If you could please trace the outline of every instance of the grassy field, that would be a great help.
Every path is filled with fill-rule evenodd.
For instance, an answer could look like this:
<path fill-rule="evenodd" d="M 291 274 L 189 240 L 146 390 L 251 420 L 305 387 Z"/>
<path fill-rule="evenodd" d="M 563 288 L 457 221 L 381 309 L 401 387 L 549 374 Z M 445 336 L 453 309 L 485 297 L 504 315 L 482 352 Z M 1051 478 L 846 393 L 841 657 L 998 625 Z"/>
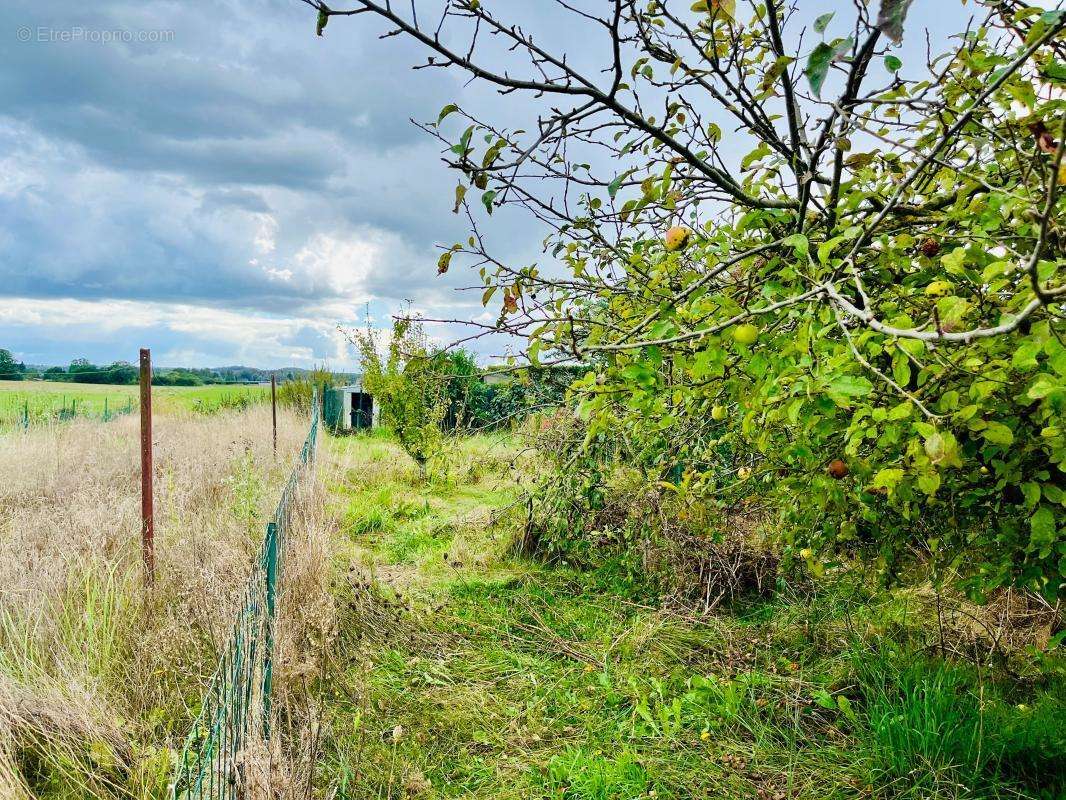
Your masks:
<path fill-rule="evenodd" d="M 163 800 L 176 752 L 187 734 L 242 599 L 248 573 L 309 421 L 285 409 L 279 415 L 279 453 L 272 453 L 270 409 L 258 406 L 212 414 L 162 414 L 154 425 L 157 582 L 146 593 L 141 562 L 137 417 L 121 417 L 106 425 L 82 418 L 63 425 L 33 426 L 25 434 L 0 437 L 0 585 L 0 798 L 15 800 Z M 288 555 L 279 637 L 291 662 L 279 663 L 275 671 L 276 701 L 282 710 L 303 679 L 290 677 L 313 625 L 300 609 L 329 608 L 328 587 L 320 582 L 329 530 L 317 528 L 314 509 L 323 505 L 310 494 L 295 519 L 299 532 Z"/>
<path fill-rule="evenodd" d="M 397 445 L 379 437 L 330 440 L 332 503 L 347 544 L 337 574 L 339 623 L 336 656 L 323 702 L 327 724 L 318 778 L 323 795 L 345 800 L 417 797 L 612 800 L 647 798 L 971 798 L 1062 797 L 1066 710 L 1062 678 L 1000 683 L 973 666 L 928 658 L 929 618 L 916 598 L 842 582 L 784 588 L 768 598 L 753 598 L 711 615 L 692 615 L 635 592 L 633 580 L 607 567 L 588 573 L 536 563 L 512 554 L 521 519 L 514 484 L 516 451 L 505 438 L 468 439 L 453 457 L 449 477 L 422 484 Z"/>
<path fill-rule="evenodd" d="M 1056 651 L 1023 647 L 1001 665 L 936 658 L 937 618 L 915 591 L 886 591 L 854 577 L 781 581 L 774 590 L 701 615 L 668 603 L 622 563 L 583 571 L 516 555 L 526 512 L 519 487 L 542 468 L 516 439 L 498 434 L 458 440 L 425 480 L 395 442 L 378 432 L 322 441 L 318 484 L 305 496 L 285 573 L 275 681 L 276 747 L 269 761 L 272 797 L 342 800 L 656 800 L 693 798 L 947 800 L 1058 799 L 1066 789 L 1066 671 Z M 11 557 L 0 560 L 0 797 L 27 800 L 163 800 L 173 763 L 226 638 L 264 524 L 308 421 L 287 411 L 281 416 L 281 458 L 271 456 L 267 408 L 161 416 L 156 429 L 158 581 L 145 601 L 139 559 L 135 418 L 44 426 L 0 439 L 0 544 Z"/>
<path fill-rule="evenodd" d="M 135 386 L 88 384 L 42 381 L 0 381 L 0 429 L 20 424 L 28 411 L 30 424 L 38 424 L 75 416 L 100 419 L 106 415 L 115 416 L 139 409 L 139 388 Z M 264 386 L 229 385 L 212 385 L 196 387 L 153 386 L 153 408 L 161 413 L 192 411 L 212 412 L 225 408 L 238 408 L 269 400 L 269 388 Z"/>

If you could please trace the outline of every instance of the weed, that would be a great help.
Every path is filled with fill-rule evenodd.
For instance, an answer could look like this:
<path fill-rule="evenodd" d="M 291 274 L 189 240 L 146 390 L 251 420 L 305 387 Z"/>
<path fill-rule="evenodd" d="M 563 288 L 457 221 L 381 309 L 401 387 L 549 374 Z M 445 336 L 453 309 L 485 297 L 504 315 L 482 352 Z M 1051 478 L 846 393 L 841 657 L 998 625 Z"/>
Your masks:
<path fill-rule="evenodd" d="M 636 800 L 646 795 L 652 785 L 646 770 L 632 752 L 625 750 L 615 755 L 607 756 L 601 753 L 590 753 L 580 748 L 569 748 L 562 753 L 554 756 L 549 761 L 540 787 L 546 797 L 557 797 L 561 796 L 575 800 Z"/>

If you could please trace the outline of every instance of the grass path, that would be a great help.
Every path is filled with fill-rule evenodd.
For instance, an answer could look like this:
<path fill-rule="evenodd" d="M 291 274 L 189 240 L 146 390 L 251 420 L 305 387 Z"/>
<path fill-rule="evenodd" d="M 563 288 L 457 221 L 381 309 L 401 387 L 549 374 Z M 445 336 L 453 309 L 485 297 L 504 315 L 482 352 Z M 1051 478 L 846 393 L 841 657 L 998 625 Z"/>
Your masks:
<path fill-rule="evenodd" d="M 509 555 L 515 521 L 504 511 L 515 499 L 508 471 L 512 454 L 504 440 L 481 437 L 466 442 L 454 461 L 451 481 L 420 486 L 402 453 L 387 440 L 372 438 L 333 439 L 327 444 L 336 467 L 331 494 L 350 546 L 339 593 L 343 604 L 323 775 L 338 787 L 338 799 L 411 797 L 612 799 L 693 797 L 820 798 L 868 796 L 864 776 L 838 723 L 841 714 L 810 701 L 832 681 L 832 663 L 798 664 L 803 648 L 786 609 L 782 620 L 754 612 L 749 618 L 692 620 L 642 604 L 622 591 L 610 575 L 550 568 Z"/>

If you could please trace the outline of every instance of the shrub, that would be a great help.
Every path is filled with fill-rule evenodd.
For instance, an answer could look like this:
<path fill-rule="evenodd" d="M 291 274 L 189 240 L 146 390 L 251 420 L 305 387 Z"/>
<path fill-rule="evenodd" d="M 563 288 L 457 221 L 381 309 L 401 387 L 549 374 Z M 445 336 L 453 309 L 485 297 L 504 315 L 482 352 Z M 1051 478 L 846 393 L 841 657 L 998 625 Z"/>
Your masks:
<path fill-rule="evenodd" d="M 312 399 L 317 391 L 320 404 L 326 390 L 336 385 L 337 381 L 336 376 L 330 371 L 322 367 L 315 367 L 311 373 L 298 376 L 279 384 L 277 388 L 277 399 L 279 404 L 295 409 L 306 414 L 310 414 L 311 410 Z"/>
<path fill-rule="evenodd" d="M 446 386 L 447 381 L 436 353 L 431 350 L 420 321 L 409 319 L 396 320 L 383 359 L 374 331 L 368 330 L 354 334 L 364 370 L 363 386 L 380 406 L 380 422 L 395 434 L 400 444 L 418 466 L 420 475 L 425 478 L 427 462 L 441 453 L 444 443 L 442 425 L 449 408 Z"/>

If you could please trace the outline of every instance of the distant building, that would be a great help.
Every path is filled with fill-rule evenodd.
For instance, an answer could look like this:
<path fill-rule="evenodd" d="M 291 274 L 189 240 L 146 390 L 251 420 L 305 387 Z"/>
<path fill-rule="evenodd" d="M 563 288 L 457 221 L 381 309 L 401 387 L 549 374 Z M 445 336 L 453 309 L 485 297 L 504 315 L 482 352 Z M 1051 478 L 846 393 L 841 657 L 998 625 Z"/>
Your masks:
<path fill-rule="evenodd" d="M 334 431 L 347 431 L 368 429 L 374 427 L 377 423 L 379 408 L 372 395 L 363 390 L 363 375 L 356 375 L 351 383 L 345 386 L 327 389 L 324 398 L 323 413 L 325 424 Z"/>

